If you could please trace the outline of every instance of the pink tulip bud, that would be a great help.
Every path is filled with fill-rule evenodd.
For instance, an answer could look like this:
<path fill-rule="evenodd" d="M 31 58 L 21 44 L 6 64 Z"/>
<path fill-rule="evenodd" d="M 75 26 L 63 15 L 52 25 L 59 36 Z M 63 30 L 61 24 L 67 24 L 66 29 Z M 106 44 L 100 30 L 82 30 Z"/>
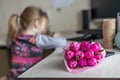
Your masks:
<path fill-rule="evenodd" d="M 84 56 L 84 52 L 79 50 L 77 51 L 76 51 L 74 55 L 75 57 L 75 59 L 76 57 L 78 61 L 79 60 L 83 58 Z"/>
<path fill-rule="evenodd" d="M 76 67 L 78 63 L 76 60 L 69 60 L 68 65 L 70 68 L 76 68 Z"/>
<path fill-rule="evenodd" d="M 79 66 L 83 67 L 87 66 L 87 61 L 84 57 L 84 59 L 79 60 L 79 63 L 78 61 Z"/>
<path fill-rule="evenodd" d="M 101 54 L 97 54 L 99 55 L 95 55 L 94 58 L 97 60 L 99 60 L 103 58 L 103 55 Z"/>
<path fill-rule="evenodd" d="M 88 60 L 88 64 L 89 66 L 93 66 L 97 64 L 97 60 L 96 59 L 92 57 L 93 58 L 89 58 Z"/>
<path fill-rule="evenodd" d="M 95 52 L 98 52 L 101 48 L 101 47 L 100 43 L 96 42 L 92 44 L 90 48 L 91 49 Z"/>
<path fill-rule="evenodd" d="M 85 52 L 85 58 L 90 58 L 94 56 L 94 54 L 93 50 L 89 49 L 89 50 Z"/>
<path fill-rule="evenodd" d="M 90 47 L 91 46 L 90 42 L 86 41 L 82 41 L 84 42 L 81 42 L 80 47 L 83 51 L 87 51 Z"/>
<path fill-rule="evenodd" d="M 74 51 L 75 51 L 79 50 L 80 46 L 81 45 L 77 42 L 72 42 L 70 45 L 70 49 Z"/>
<path fill-rule="evenodd" d="M 101 54 L 101 52 L 94 52 L 95 55 L 97 55 Z"/>
<path fill-rule="evenodd" d="M 72 59 L 74 55 L 74 52 L 70 50 L 66 50 L 65 53 L 65 58 L 68 59 Z"/>

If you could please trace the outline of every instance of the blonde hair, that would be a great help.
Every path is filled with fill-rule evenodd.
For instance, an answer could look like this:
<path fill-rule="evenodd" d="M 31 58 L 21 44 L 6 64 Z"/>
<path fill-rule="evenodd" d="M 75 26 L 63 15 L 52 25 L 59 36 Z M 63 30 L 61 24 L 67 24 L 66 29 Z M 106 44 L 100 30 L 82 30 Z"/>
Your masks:
<path fill-rule="evenodd" d="M 48 21 L 48 18 L 45 12 L 44 11 L 43 12 L 41 8 L 34 6 L 29 6 L 25 8 L 20 16 L 17 15 L 19 14 L 15 14 L 11 15 L 11 16 L 9 20 L 8 36 L 9 39 L 12 39 L 16 37 L 19 33 L 21 29 L 24 30 L 26 30 L 27 29 L 29 24 L 33 21 L 36 20 L 40 20 L 40 22 L 44 19 L 42 18 L 46 18 Z M 18 22 L 18 17 L 20 20 L 20 22 Z M 19 24 L 17 23 L 20 23 L 20 27 L 19 29 Z"/>

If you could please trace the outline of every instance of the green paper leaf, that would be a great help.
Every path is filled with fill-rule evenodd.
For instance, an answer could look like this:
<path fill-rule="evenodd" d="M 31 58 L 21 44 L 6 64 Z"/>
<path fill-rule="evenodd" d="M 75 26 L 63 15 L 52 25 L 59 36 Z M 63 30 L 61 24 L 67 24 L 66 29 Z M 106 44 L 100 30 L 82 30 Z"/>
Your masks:
<path fill-rule="evenodd" d="M 105 50 L 103 49 L 101 50 L 99 50 L 99 52 L 103 52 Z"/>

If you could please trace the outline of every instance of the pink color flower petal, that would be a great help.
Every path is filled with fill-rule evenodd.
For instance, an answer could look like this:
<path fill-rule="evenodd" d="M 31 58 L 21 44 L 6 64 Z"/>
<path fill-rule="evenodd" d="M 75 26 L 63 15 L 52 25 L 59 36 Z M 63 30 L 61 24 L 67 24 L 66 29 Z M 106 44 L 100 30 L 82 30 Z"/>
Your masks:
<path fill-rule="evenodd" d="M 88 60 L 88 64 L 89 66 L 93 66 L 97 64 L 97 60 L 94 58 L 89 58 Z"/>
<path fill-rule="evenodd" d="M 90 42 L 86 41 L 82 41 L 84 42 L 81 42 L 80 47 L 83 51 L 87 51 L 90 47 L 91 46 Z"/>
<path fill-rule="evenodd" d="M 70 68 L 76 68 L 76 67 L 78 63 L 76 60 L 69 60 L 68 65 Z"/>
<path fill-rule="evenodd" d="M 70 44 L 70 48 L 72 51 L 76 51 L 79 50 L 80 46 L 81 45 L 77 42 L 73 42 Z"/>
<path fill-rule="evenodd" d="M 72 59 L 74 55 L 74 52 L 70 50 L 66 50 L 68 51 L 65 51 L 65 58 L 68 59 Z"/>
<path fill-rule="evenodd" d="M 83 67 L 87 66 L 87 61 L 84 57 L 84 59 L 79 60 L 79 63 L 78 61 L 79 66 Z"/>
<path fill-rule="evenodd" d="M 89 50 L 85 52 L 85 58 L 90 58 L 94 56 L 94 54 L 93 50 L 89 49 Z"/>
<path fill-rule="evenodd" d="M 84 52 L 79 50 L 77 51 L 76 51 L 74 55 L 75 57 L 75 59 L 76 57 L 78 61 L 79 60 L 83 58 L 84 58 Z"/>

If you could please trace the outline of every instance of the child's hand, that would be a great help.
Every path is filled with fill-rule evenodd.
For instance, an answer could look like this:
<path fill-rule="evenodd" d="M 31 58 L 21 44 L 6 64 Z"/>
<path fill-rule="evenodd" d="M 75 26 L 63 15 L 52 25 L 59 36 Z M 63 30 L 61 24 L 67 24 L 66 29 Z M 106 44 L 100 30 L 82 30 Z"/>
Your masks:
<path fill-rule="evenodd" d="M 60 37 L 61 36 L 59 32 L 54 32 L 52 36 L 55 37 Z"/>

